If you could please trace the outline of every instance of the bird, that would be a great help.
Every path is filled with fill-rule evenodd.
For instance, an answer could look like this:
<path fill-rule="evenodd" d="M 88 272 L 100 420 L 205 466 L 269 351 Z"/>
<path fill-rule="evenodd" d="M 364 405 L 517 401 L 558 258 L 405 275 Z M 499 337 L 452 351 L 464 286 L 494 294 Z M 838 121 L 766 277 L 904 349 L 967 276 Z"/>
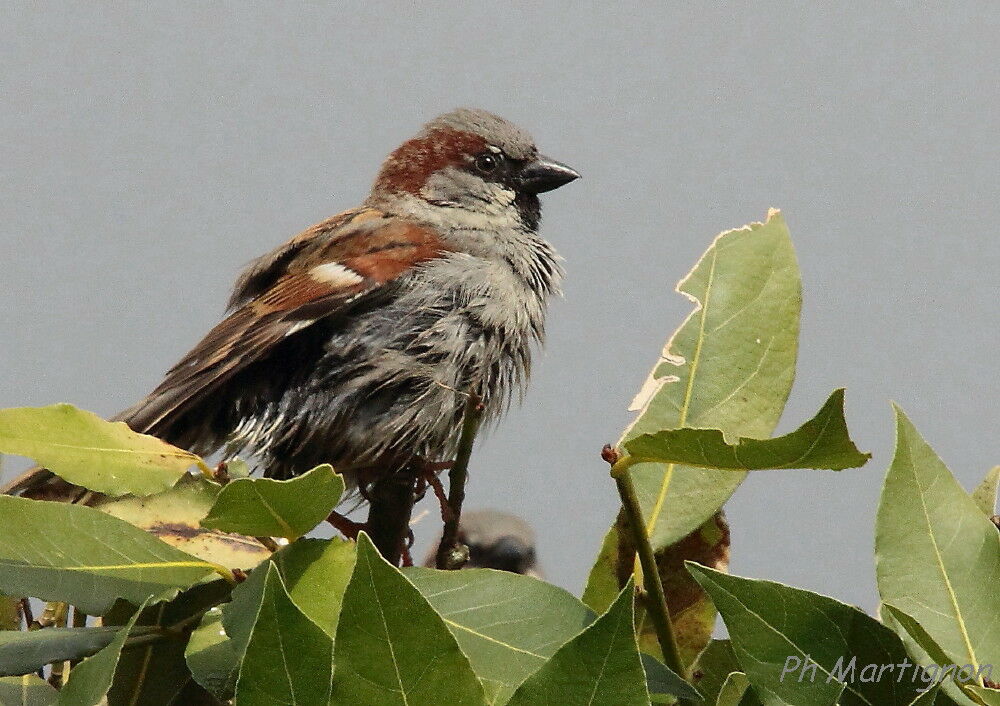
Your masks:
<path fill-rule="evenodd" d="M 574 181 L 581 176 L 573 168 L 540 154 L 529 133 L 495 114 L 479 109 L 460 108 L 436 117 L 386 158 L 362 204 L 326 219 L 251 262 L 236 281 L 224 318 L 167 373 L 160 385 L 137 403 L 112 419 L 203 456 L 219 452 L 250 456 L 263 476 L 285 480 L 328 462 L 355 488 L 418 463 L 445 462 L 455 450 L 467 399 L 475 395 L 485 424 L 495 421 L 526 388 L 534 349 L 543 343 L 547 305 L 559 292 L 564 269 L 555 248 L 539 235 L 540 195 Z M 65 482 L 36 467 L 7 485 L 2 491 L 44 498 L 46 484 Z"/>
<path fill-rule="evenodd" d="M 458 539 L 469 548 L 469 560 L 462 569 L 489 568 L 541 578 L 542 574 L 537 563 L 535 533 L 531 526 L 519 516 L 498 510 L 483 509 L 462 512 Z M 423 565 L 431 568 L 435 566 L 440 536 L 425 557 Z"/>

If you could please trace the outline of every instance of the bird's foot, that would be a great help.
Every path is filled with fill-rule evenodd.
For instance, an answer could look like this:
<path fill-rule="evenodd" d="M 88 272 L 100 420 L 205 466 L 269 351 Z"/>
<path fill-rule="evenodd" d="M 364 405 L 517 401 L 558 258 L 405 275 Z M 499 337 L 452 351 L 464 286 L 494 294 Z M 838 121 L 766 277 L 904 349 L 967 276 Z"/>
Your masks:
<path fill-rule="evenodd" d="M 333 510 L 328 517 L 327 522 L 340 532 L 345 538 L 356 541 L 359 533 L 363 530 L 367 530 L 368 526 L 367 523 L 358 523 Z"/>

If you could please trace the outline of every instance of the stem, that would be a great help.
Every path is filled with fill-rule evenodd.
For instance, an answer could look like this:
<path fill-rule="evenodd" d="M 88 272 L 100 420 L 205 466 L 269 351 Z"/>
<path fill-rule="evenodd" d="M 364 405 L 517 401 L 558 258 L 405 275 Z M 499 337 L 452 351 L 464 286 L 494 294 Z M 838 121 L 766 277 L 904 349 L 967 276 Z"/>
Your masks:
<path fill-rule="evenodd" d="M 647 612 L 652 620 L 666 665 L 683 678 L 688 679 L 687 670 L 680 655 L 670 616 L 662 581 L 657 567 L 654 553 L 645 530 L 641 509 L 629 471 L 631 466 L 638 462 L 630 457 L 620 458 L 617 451 L 606 446 L 603 456 L 611 465 L 611 476 L 615 481 L 628 520 L 628 524 L 643 572 L 643 587 L 647 595 Z"/>
<path fill-rule="evenodd" d="M 469 463 L 476 435 L 483 415 L 484 407 L 477 395 L 470 392 L 463 417 L 463 425 L 455 461 L 449 472 L 449 486 L 448 505 L 451 511 L 449 517 L 445 518 L 442 535 L 436 558 L 437 569 L 460 569 L 469 559 L 468 548 L 459 541 L 460 519 L 465 496 L 465 487 Z"/>
<path fill-rule="evenodd" d="M 279 550 L 280 546 L 275 542 L 273 538 L 264 536 L 258 536 L 254 538 L 254 539 L 267 549 L 273 553 Z"/>

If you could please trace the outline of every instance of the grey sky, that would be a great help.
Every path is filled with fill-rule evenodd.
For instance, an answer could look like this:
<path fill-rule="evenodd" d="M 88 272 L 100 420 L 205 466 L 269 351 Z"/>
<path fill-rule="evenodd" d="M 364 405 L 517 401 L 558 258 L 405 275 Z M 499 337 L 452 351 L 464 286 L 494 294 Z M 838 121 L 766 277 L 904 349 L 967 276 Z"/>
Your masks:
<path fill-rule="evenodd" d="M 491 109 L 527 127 L 545 152 L 579 169 L 585 179 L 546 196 L 543 230 L 568 261 L 565 299 L 551 310 L 549 343 L 524 405 L 511 413 L 475 454 L 468 503 L 501 507 L 528 517 L 539 530 L 541 560 L 552 580 L 578 593 L 618 501 L 598 452 L 628 421 L 625 409 L 668 336 L 691 307 L 672 288 L 719 231 L 763 218 L 769 205 L 784 209 L 804 272 L 804 302 L 798 379 L 780 429 L 787 432 L 814 412 L 832 388 L 846 385 L 849 419 L 859 445 L 876 453 L 869 468 L 841 473 L 785 472 L 753 476 L 729 503 L 735 573 L 786 581 L 873 608 L 872 524 L 881 479 L 892 447 L 890 399 L 897 400 L 968 488 L 1000 459 L 996 431 L 1000 159 L 997 76 L 1000 11 L 994 3 L 969 3 L 937 12 L 913 5 L 862 3 L 863 12 L 758 2 L 751 9 L 730 3 L 483 4 L 461 10 L 449 4 L 205 4 L 4 3 L 0 13 L 0 289 L 3 299 L 0 407 L 68 402 L 109 415 L 138 399 L 220 316 L 229 286 L 242 264 L 320 219 L 362 200 L 384 155 L 433 115 L 463 104 Z"/>

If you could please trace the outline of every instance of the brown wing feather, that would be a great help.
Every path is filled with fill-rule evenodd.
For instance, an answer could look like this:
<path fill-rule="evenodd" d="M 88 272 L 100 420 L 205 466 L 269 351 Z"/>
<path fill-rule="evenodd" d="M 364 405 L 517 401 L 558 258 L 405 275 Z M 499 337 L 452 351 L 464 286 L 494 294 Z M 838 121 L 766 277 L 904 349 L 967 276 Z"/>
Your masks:
<path fill-rule="evenodd" d="M 138 431 L 159 435 L 175 443 L 204 446 L 177 425 L 178 419 L 196 410 L 237 374 L 267 357 L 278 344 L 393 280 L 417 264 L 440 255 L 445 249 L 432 230 L 367 209 L 349 212 L 311 228 L 286 245 L 252 264 L 247 273 L 239 279 L 233 301 L 242 303 L 168 372 L 166 378 L 149 396 L 116 417 Z M 340 278 L 330 278 L 320 266 L 333 266 Z"/>

